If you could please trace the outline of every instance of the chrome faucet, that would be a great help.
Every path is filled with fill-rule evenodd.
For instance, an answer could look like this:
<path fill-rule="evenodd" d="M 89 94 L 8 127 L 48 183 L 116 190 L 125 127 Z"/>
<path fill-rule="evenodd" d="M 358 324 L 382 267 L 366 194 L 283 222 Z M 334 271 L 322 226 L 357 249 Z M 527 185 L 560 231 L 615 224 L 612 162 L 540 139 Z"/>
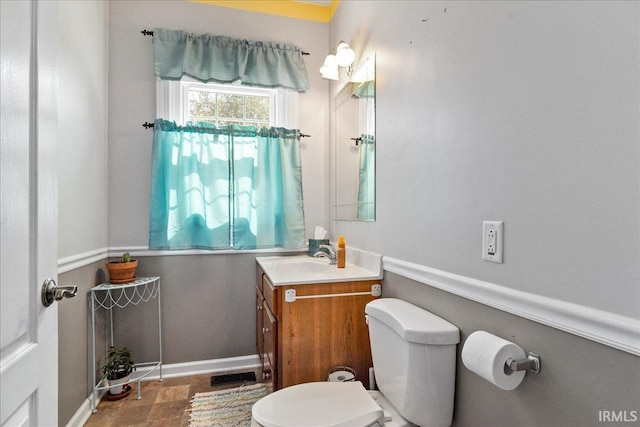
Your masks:
<path fill-rule="evenodd" d="M 336 263 L 336 253 L 332 246 L 330 245 L 325 245 L 323 244 L 318 246 L 320 247 L 318 248 L 327 249 L 329 253 L 322 251 L 318 251 L 312 256 L 317 257 L 325 257 L 329 259 L 330 261 L 330 265 L 335 265 Z"/>

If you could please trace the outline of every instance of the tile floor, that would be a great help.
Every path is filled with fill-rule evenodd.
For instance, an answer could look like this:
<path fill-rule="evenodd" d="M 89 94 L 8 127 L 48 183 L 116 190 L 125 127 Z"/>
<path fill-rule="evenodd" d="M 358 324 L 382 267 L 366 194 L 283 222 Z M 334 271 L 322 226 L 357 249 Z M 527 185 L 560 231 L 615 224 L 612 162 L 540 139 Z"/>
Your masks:
<path fill-rule="evenodd" d="M 99 403 L 97 412 L 92 414 L 84 427 L 113 427 L 117 426 L 156 427 L 187 427 L 189 423 L 189 413 L 190 401 L 194 394 L 200 392 L 206 392 L 239 386 L 243 383 L 233 383 L 211 386 L 211 374 L 200 375 L 175 378 L 166 378 L 162 381 L 151 381 L 141 382 L 141 400 L 137 400 L 137 383 L 132 383 L 132 392 L 128 397 L 117 401 L 108 401 L 104 399 Z"/>

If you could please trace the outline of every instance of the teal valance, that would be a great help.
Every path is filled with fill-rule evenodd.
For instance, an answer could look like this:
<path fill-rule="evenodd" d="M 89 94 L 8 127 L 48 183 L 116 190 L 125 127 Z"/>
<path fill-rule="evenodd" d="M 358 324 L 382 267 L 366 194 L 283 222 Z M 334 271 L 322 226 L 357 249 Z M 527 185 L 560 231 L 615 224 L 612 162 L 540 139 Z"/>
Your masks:
<path fill-rule="evenodd" d="M 166 80 L 179 80 L 186 75 L 203 82 L 230 83 L 240 79 L 243 85 L 266 87 L 281 87 L 304 91 L 309 88 L 308 74 L 302 56 L 302 52 L 297 46 L 277 43 L 243 40 L 223 36 L 208 34 L 197 35 L 178 30 L 154 28 L 153 38 L 154 46 L 154 71 L 157 79 Z"/>

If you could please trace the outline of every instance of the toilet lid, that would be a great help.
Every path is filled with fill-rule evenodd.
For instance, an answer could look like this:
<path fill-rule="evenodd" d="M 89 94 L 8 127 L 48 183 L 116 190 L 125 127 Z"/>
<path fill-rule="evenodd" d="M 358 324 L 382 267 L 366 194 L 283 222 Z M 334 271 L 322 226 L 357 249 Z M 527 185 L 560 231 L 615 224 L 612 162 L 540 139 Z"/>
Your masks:
<path fill-rule="evenodd" d="M 373 399 L 360 382 L 313 382 L 288 387 L 275 392 L 261 399 L 255 403 L 252 409 L 252 415 L 255 421 L 265 427 L 344 427 L 367 426 L 377 421 L 382 425 L 384 421 L 384 413 L 382 409 Z"/>

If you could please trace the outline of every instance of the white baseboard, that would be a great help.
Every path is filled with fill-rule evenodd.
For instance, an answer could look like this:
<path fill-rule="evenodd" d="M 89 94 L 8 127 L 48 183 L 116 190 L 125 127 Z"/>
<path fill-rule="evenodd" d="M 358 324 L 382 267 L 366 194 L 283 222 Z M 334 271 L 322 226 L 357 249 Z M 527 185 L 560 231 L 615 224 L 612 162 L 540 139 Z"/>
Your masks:
<path fill-rule="evenodd" d="M 228 372 L 252 369 L 260 367 L 259 355 L 253 355 L 219 359 L 199 361 L 171 364 L 162 366 L 162 378 L 171 378 L 212 373 Z M 156 370 L 146 377 L 144 381 L 160 379 L 160 373 L 158 369 L 154 369 Z M 154 368 L 150 367 L 137 368 L 136 374 L 142 374 Z"/>
<path fill-rule="evenodd" d="M 91 409 L 91 397 L 88 397 L 83 403 L 80 408 L 79 408 L 71 419 L 66 425 L 66 427 L 82 427 L 88 420 L 91 414 L 92 414 Z"/>
<path fill-rule="evenodd" d="M 384 270 L 445 291 L 530 320 L 603 344 L 635 355 L 640 356 L 640 320 L 634 319 L 576 304 L 511 289 L 491 283 L 384 256 L 382 260 Z"/>
<path fill-rule="evenodd" d="M 171 378 L 212 373 L 241 371 L 244 370 L 252 370 L 260 367 L 259 355 L 252 355 L 210 360 L 162 365 L 162 378 Z M 89 396 L 66 425 L 66 427 L 82 427 L 87 421 L 91 414 L 91 396 Z M 160 380 L 160 373 L 157 368 L 156 371 L 144 378 L 144 381 Z M 149 367 L 143 367 L 136 370 L 137 373 L 144 373 L 152 368 Z"/>

